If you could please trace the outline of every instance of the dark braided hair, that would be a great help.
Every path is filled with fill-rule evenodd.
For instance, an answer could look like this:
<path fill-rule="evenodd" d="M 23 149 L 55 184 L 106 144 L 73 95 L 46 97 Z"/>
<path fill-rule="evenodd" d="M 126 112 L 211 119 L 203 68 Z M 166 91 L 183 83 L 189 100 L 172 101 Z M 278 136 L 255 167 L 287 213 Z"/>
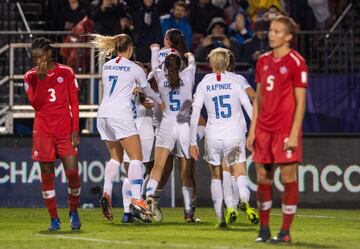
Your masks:
<path fill-rule="evenodd" d="M 53 42 L 52 41 L 44 37 L 39 37 L 35 39 L 34 39 L 32 43 L 31 48 L 32 50 L 37 49 L 41 49 L 47 51 L 51 50 L 52 52 L 53 48 L 52 46 Z"/>
<path fill-rule="evenodd" d="M 176 53 L 171 53 L 167 55 L 165 59 L 165 67 L 167 68 L 168 72 L 167 76 L 169 84 L 169 86 L 171 89 L 172 90 L 176 90 L 179 88 L 181 84 L 181 80 L 179 74 L 181 67 L 181 60 L 180 56 Z"/>
<path fill-rule="evenodd" d="M 172 48 L 173 48 L 177 50 L 180 55 L 182 60 L 186 63 L 187 66 L 188 62 L 188 61 L 185 55 L 189 51 L 186 45 L 185 40 L 185 39 L 182 32 L 178 29 L 172 28 L 174 29 L 169 29 L 166 34 L 167 38 L 170 42 L 171 49 Z"/>

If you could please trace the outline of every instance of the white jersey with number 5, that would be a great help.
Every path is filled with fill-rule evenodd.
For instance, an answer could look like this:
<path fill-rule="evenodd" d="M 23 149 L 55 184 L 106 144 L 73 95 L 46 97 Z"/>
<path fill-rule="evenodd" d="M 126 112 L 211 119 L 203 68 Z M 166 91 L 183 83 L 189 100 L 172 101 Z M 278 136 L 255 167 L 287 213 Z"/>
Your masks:
<path fill-rule="evenodd" d="M 205 105 L 208 115 L 208 119 L 205 132 L 206 139 L 239 139 L 244 136 L 244 131 L 246 129 L 243 112 L 241 107 L 242 105 L 250 118 L 252 114 L 252 107 L 249 99 L 243 87 L 236 78 L 232 75 L 220 73 L 218 74 L 212 73 L 206 75 L 197 87 L 194 100 L 193 105 L 200 108 Z"/>
<path fill-rule="evenodd" d="M 146 87 L 148 84 L 144 70 L 133 62 L 123 57 L 118 57 L 107 62 L 103 65 L 102 72 L 103 98 L 98 111 L 98 117 L 115 117 L 119 119 L 124 119 L 128 120 L 133 118 L 131 99 L 133 94 L 132 92 L 135 84 L 142 88 Z"/>

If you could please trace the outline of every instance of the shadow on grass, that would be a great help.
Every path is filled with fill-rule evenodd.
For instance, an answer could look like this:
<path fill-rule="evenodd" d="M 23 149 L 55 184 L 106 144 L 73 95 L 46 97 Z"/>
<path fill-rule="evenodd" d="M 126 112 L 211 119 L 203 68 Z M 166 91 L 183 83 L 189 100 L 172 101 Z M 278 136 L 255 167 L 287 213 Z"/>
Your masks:
<path fill-rule="evenodd" d="M 85 231 L 81 230 L 65 230 L 61 231 L 63 230 L 52 231 L 46 230 L 41 230 L 43 231 L 39 231 L 38 234 L 43 235 L 67 235 L 82 234 L 86 233 Z"/>
<path fill-rule="evenodd" d="M 145 223 L 136 222 L 132 223 L 128 223 L 126 224 L 120 223 L 104 223 L 104 225 L 121 228 L 131 226 L 148 228 L 149 227 L 166 227 L 170 226 L 179 227 L 198 227 L 207 226 L 211 224 L 210 222 L 193 223 L 177 222 L 165 222 L 159 223 L 155 222 L 151 223 Z"/>
<path fill-rule="evenodd" d="M 328 249 L 335 249 L 339 247 L 332 245 L 327 245 L 314 243 L 298 242 L 294 242 L 290 244 L 274 244 L 277 246 L 286 246 L 287 248 L 290 247 L 298 247 L 305 248 Z"/>

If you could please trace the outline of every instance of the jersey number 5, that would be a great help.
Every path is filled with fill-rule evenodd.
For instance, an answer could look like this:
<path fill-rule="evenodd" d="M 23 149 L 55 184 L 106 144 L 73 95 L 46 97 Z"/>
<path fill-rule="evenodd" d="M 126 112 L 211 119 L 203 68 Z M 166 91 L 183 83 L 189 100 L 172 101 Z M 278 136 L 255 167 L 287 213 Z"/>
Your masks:
<path fill-rule="evenodd" d="M 170 92 L 169 93 L 169 100 L 170 104 L 169 106 L 171 111 L 178 111 L 180 110 L 180 106 L 181 106 L 180 100 L 175 98 L 177 94 L 178 96 L 179 94 L 179 92 L 177 91 L 172 91 Z"/>
<path fill-rule="evenodd" d="M 111 86 L 110 90 L 109 97 L 111 96 L 115 88 L 116 82 L 117 84 L 118 76 L 109 76 L 109 81 L 111 81 Z"/>
<path fill-rule="evenodd" d="M 55 89 L 53 88 L 49 88 L 48 91 L 50 93 L 50 97 L 49 101 L 51 102 L 55 102 L 56 100 Z"/>
<path fill-rule="evenodd" d="M 224 103 L 224 99 L 225 100 L 230 98 L 230 95 L 219 95 L 221 96 L 216 96 L 212 98 L 212 100 L 214 103 L 215 107 L 216 119 L 222 118 L 227 118 L 231 117 L 232 112 L 231 109 L 231 105 L 228 103 Z M 219 109 L 221 108 L 225 110 L 224 111 L 220 111 Z"/>
<path fill-rule="evenodd" d="M 272 91 L 274 87 L 274 83 L 275 77 L 273 75 L 269 75 L 266 79 L 266 84 L 267 82 L 266 89 L 268 91 Z"/>

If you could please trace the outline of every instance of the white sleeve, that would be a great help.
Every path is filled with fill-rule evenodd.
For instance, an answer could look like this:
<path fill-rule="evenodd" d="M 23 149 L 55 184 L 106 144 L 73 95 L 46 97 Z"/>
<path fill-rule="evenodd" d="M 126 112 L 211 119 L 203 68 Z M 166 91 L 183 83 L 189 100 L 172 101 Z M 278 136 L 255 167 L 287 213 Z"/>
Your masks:
<path fill-rule="evenodd" d="M 141 87 L 147 97 L 148 97 L 158 104 L 160 105 L 162 101 L 161 100 L 159 96 L 153 91 L 149 84 L 147 86 L 143 87 Z"/>
<path fill-rule="evenodd" d="M 204 103 L 204 94 L 201 84 L 202 86 L 201 82 L 200 82 L 197 87 L 196 91 L 194 95 L 194 100 L 192 105 L 194 109 L 194 105 L 195 106 L 201 109 Z"/>
<path fill-rule="evenodd" d="M 247 114 L 251 121 L 252 117 L 252 105 L 249 99 L 249 98 L 246 93 L 242 88 L 240 88 L 239 95 L 241 105 L 243 106 Z"/>
<path fill-rule="evenodd" d="M 197 106 L 193 106 L 192 111 L 191 119 L 190 124 L 190 145 L 197 145 L 197 128 L 200 116 L 201 108 L 200 108 Z"/>
<path fill-rule="evenodd" d="M 194 72 L 195 74 L 196 68 L 196 64 L 194 56 L 191 54 L 188 56 L 188 67 L 186 68 L 191 68 Z"/>
<path fill-rule="evenodd" d="M 246 89 L 251 87 L 247 80 L 245 79 L 247 78 L 242 77 L 242 81 L 241 82 L 244 90 L 246 90 Z"/>
<path fill-rule="evenodd" d="M 139 87 L 144 88 L 148 85 L 149 85 L 149 84 L 146 78 L 146 74 L 145 74 L 144 70 L 140 69 L 141 70 L 135 70 L 137 71 L 136 74 L 136 83 L 137 83 Z"/>
<path fill-rule="evenodd" d="M 154 69 L 158 67 L 159 67 L 160 64 L 159 59 L 159 52 L 160 48 L 156 46 L 153 46 L 151 49 L 151 68 Z"/>

